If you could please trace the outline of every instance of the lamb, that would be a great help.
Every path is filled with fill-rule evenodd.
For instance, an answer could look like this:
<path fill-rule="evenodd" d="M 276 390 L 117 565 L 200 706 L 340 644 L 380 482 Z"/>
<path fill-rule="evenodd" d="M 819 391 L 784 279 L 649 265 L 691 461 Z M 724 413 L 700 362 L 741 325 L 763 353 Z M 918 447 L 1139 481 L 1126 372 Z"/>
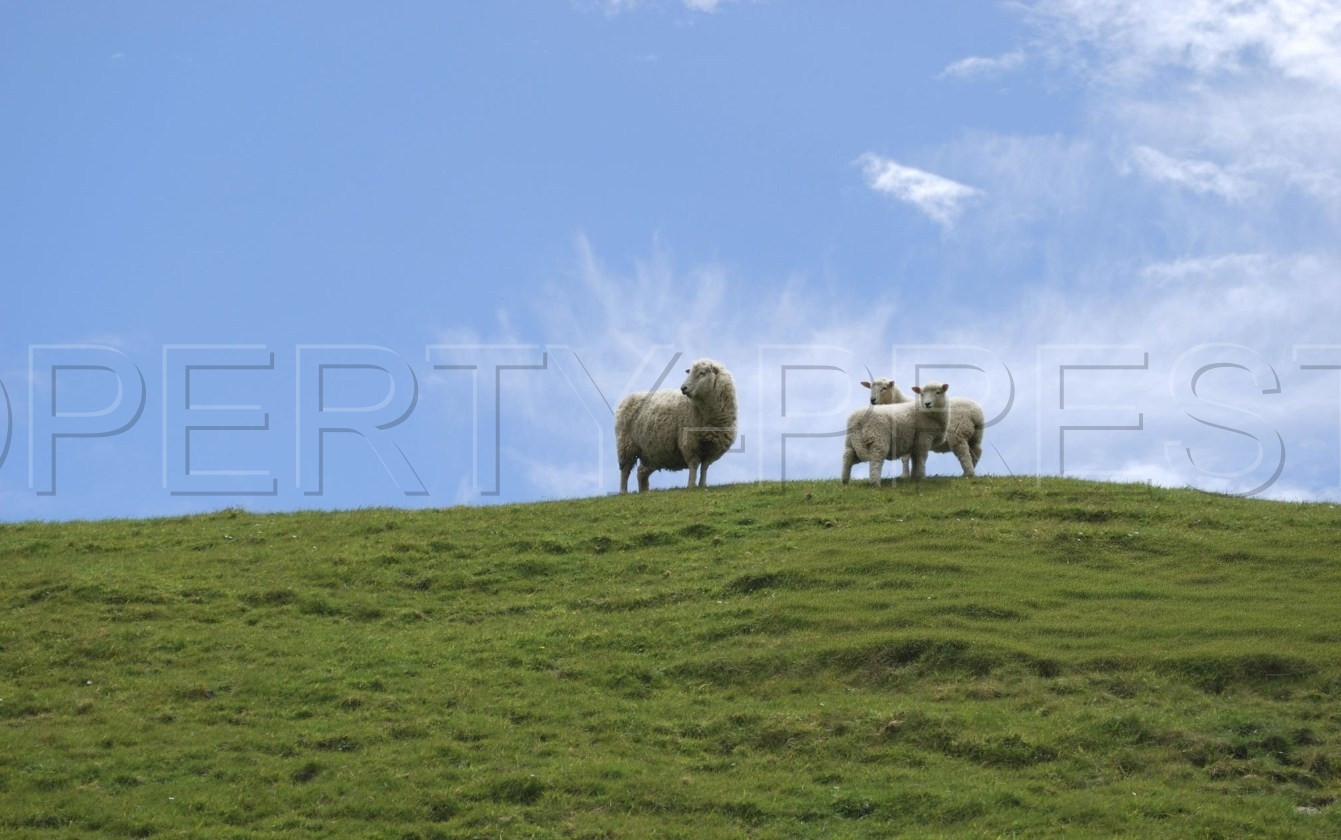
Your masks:
<path fill-rule="evenodd" d="M 912 401 L 898 387 L 892 379 L 877 378 L 870 381 L 861 381 L 862 385 L 870 389 L 870 405 L 902 403 Z"/>
<path fill-rule="evenodd" d="M 948 383 L 930 382 L 924 386 L 912 388 L 919 398 L 912 402 L 875 405 L 854 412 L 848 419 L 842 470 L 842 484 L 849 484 L 852 466 L 859 461 L 869 461 L 870 483 L 879 487 L 883 461 L 910 455 L 912 460 L 912 476 L 915 481 L 924 477 L 926 457 L 931 446 L 944 440 L 951 413 L 947 396 Z"/>
<path fill-rule="evenodd" d="M 709 359 L 700 359 L 693 364 L 678 392 L 671 390 L 631 393 L 620 402 L 616 410 L 615 425 L 617 456 L 621 472 L 620 493 L 627 493 L 629 474 L 638 462 L 638 492 L 648 491 L 650 473 L 662 469 L 674 471 L 689 468 L 688 488 L 705 487 L 708 467 L 730 448 L 737 434 L 737 401 L 733 377 L 722 364 Z"/>
<path fill-rule="evenodd" d="M 976 465 L 982 456 L 982 445 L 984 434 L 984 415 L 982 407 L 976 401 L 963 397 L 950 398 L 951 416 L 944 442 L 932 445 L 931 450 L 935 452 L 954 453 L 959 461 L 965 477 L 974 477 Z M 870 382 L 862 381 L 863 385 L 871 389 L 871 405 L 898 404 L 907 400 L 894 382 L 888 379 L 875 379 Z M 910 456 L 903 456 L 902 461 L 904 478 L 909 476 Z"/>

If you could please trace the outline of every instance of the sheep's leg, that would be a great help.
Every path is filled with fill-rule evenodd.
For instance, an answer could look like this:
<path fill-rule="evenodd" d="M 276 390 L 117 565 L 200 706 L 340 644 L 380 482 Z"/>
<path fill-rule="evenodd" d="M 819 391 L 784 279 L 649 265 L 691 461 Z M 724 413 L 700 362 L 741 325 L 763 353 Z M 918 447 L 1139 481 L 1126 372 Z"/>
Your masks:
<path fill-rule="evenodd" d="M 696 480 L 698 476 L 699 466 L 699 462 L 695 460 L 689 460 L 688 465 L 688 477 L 687 488 L 692 489 L 696 487 Z"/>
<path fill-rule="evenodd" d="M 884 458 L 877 456 L 870 461 L 869 474 L 869 480 L 871 485 L 875 487 L 879 487 L 881 483 L 881 475 Z"/>
<path fill-rule="evenodd" d="M 972 463 L 975 467 L 980 460 L 983 452 L 982 445 L 982 439 L 979 437 L 969 441 L 969 445 Z"/>
<path fill-rule="evenodd" d="M 901 458 L 902 468 L 902 478 L 908 478 L 910 474 L 910 464 L 911 458 L 907 454 Z"/>
<path fill-rule="evenodd" d="M 929 448 L 926 442 L 922 440 L 918 440 L 913 445 L 911 457 L 911 477 L 915 482 L 920 480 L 925 477 L 925 469 Z"/>
<path fill-rule="evenodd" d="M 845 485 L 849 484 L 852 468 L 858 460 L 855 452 L 850 446 L 846 446 L 844 450 L 841 477 L 841 482 Z"/>
<path fill-rule="evenodd" d="M 649 484 L 650 474 L 654 471 L 644 464 L 640 463 L 637 475 L 638 479 L 638 485 L 639 493 L 649 491 Z"/>
<path fill-rule="evenodd" d="M 974 477 L 975 472 L 974 469 L 976 461 L 972 456 L 968 443 L 965 441 L 959 441 L 952 450 L 960 462 L 965 477 Z"/>
<path fill-rule="evenodd" d="M 701 464 L 700 469 L 698 486 L 701 488 L 705 488 L 707 486 L 706 481 L 706 474 L 709 466 L 706 462 Z"/>
<path fill-rule="evenodd" d="M 628 480 L 633 467 L 633 463 L 630 463 L 626 466 L 621 463 L 620 494 L 627 494 L 628 490 Z"/>

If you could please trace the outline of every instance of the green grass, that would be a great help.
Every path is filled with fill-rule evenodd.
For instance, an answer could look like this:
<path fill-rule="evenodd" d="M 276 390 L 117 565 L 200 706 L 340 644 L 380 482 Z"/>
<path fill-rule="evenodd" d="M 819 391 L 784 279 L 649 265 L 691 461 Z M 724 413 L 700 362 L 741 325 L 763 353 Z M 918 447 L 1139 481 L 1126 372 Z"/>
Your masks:
<path fill-rule="evenodd" d="M 492 508 L 253 515 L 234 510 L 174 520 L 0 525 L 0 837 L 729 837 L 798 838 L 982 836 L 1341 837 L 1341 511 L 1336 506 L 1272 503 L 1129 485 L 982 477 L 871 489 L 828 482 L 749 485 Z"/>

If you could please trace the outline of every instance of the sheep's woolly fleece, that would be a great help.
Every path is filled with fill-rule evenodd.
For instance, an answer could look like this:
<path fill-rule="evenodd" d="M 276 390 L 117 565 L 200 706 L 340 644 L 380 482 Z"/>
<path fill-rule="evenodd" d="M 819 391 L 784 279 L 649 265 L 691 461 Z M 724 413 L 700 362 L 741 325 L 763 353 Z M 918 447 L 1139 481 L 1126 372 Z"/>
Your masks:
<path fill-rule="evenodd" d="M 700 359 L 693 364 L 679 390 L 629 393 L 618 405 L 615 420 L 616 450 L 621 473 L 620 493 L 628 493 L 628 479 L 634 465 L 638 464 L 638 490 L 648 491 L 650 474 L 657 470 L 689 470 L 687 487 L 706 486 L 707 467 L 723 455 L 735 441 L 737 430 L 737 400 L 733 377 L 723 365 L 710 359 Z"/>
<path fill-rule="evenodd" d="M 976 401 L 963 397 L 951 397 L 950 402 L 950 416 L 944 441 L 933 445 L 931 451 L 943 453 L 953 453 L 959 461 L 965 477 L 974 477 L 977 463 L 981 460 L 985 426 L 983 409 Z M 902 403 L 909 400 L 891 379 L 878 378 L 861 384 L 871 389 L 871 405 Z M 902 475 L 907 478 L 910 473 L 910 456 L 903 456 L 902 461 Z"/>
<path fill-rule="evenodd" d="M 849 484 L 852 467 L 860 460 L 869 463 L 871 485 L 879 486 L 883 461 L 911 455 L 913 479 L 920 480 L 924 475 L 927 455 L 933 445 L 944 440 L 949 417 L 948 384 L 931 382 L 913 391 L 919 395 L 915 401 L 896 404 L 873 405 L 853 412 L 848 419 L 842 467 L 842 483 Z"/>

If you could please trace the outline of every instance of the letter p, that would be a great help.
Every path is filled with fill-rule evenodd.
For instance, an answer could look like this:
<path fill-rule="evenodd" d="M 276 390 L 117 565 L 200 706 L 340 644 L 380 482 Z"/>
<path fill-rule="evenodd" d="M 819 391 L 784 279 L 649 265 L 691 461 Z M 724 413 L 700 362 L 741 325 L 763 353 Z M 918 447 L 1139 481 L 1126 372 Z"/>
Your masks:
<path fill-rule="evenodd" d="M 127 430 L 137 422 L 145 406 L 146 390 L 142 374 L 124 353 L 111 347 L 94 345 L 30 345 L 29 350 L 29 486 L 40 495 L 56 495 L 57 440 L 64 438 L 93 438 L 114 436 Z M 106 380 L 109 374 L 115 381 L 116 395 L 105 406 L 89 409 L 87 395 L 79 393 L 91 388 L 104 389 L 106 382 L 94 386 L 94 380 Z"/>

